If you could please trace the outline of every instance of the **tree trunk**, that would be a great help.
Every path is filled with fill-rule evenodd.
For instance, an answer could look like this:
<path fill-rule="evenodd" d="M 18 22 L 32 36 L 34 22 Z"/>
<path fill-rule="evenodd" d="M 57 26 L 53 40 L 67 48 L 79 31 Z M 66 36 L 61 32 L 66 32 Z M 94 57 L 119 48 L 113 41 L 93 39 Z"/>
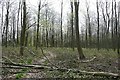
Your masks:
<path fill-rule="evenodd" d="M 21 28 L 21 35 L 20 48 L 20 54 L 23 55 L 25 42 L 25 37 L 26 25 L 26 1 L 24 1 L 23 4 L 23 26 L 21 26 L 22 30 Z"/>
<path fill-rule="evenodd" d="M 118 44 L 117 46 L 118 46 L 117 50 L 118 56 L 118 64 L 119 76 L 120 74 L 120 50 L 119 52 L 120 48 L 120 0 L 118 3 L 118 42 L 117 40 Z"/>
<path fill-rule="evenodd" d="M 91 28 L 90 19 L 89 10 L 89 6 L 87 4 L 87 11 L 88 23 L 88 31 L 89 35 L 88 33 L 89 37 L 89 49 L 91 46 Z"/>
<path fill-rule="evenodd" d="M 47 21 L 48 17 L 48 11 L 46 6 L 46 47 L 48 47 L 48 19 Z"/>
<path fill-rule="evenodd" d="M 113 7 L 113 0 L 112 1 L 112 12 L 111 19 L 112 17 L 111 22 L 111 33 L 112 45 L 112 47 L 113 51 L 115 47 L 114 46 L 114 32 L 113 28 L 114 30 L 113 23 L 113 16 L 114 12 Z"/>
<path fill-rule="evenodd" d="M 88 33 L 87 24 L 87 17 L 86 20 L 86 25 L 85 36 L 85 46 L 87 49 L 88 45 L 88 36 L 87 31 Z"/>
<path fill-rule="evenodd" d="M 54 36 L 55 33 L 54 28 L 54 17 L 52 17 L 52 47 L 56 46 L 55 45 Z"/>
<path fill-rule="evenodd" d="M 63 47 L 63 37 L 62 24 L 62 19 L 63 7 L 63 0 L 62 0 L 61 5 L 61 47 Z"/>
<path fill-rule="evenodd" d="M 19 22 L 19 18 L 20 6 L 21 2 L 19 2 L 18 12 L 17 19 L 17 46 L 19 43 L 19 27 L 18 29 Z"/>
<path fill-rule="evenodd" d="M 96 3 L 97 7 L 97 26 L 98 24 L 97 31 L 97 49 L 99 50 L 100 49 L 99 44 L 99 9 L 98 0 L 97 1 Z"/>
<path fill-rule="evenodd" d="M 118 24 L 117 19 L 117 9 L 116 0 L 115 1 L 115 8 L 114 6 L 115 12 L 115 41 L 114 45 L 115 43 L 115 48 L 117 48 L 117 35 L 118 31 L 117 33 L 118 29 L 117 22 Z"/>
<path fill-rule="evenodd" d="M 74 2 L 75 10 L 75 23 L 76 35 L 76 40 L 77 48 L 79 55 L 79 59 L 85 59 L 85 57 L 82 50 L 80 42 L 79 29 L 79 19 L 78 15 L 79 7 L 79 2 Z"/>
<path fill-rule="evenodd" d="M 71 30 L 72 34 L 71 39 L 71 47 L 73 50 L 74 52 L 74 34 L 73 30 L 74 32 L 73 25 L 73 2 L 71 0 Z"/>
<path fill-rule="evenodd" d="M 37 33 L 36 46 L 36 50 L 38 47 L 38 45 L 40 41 L 39 40 L 39 22 L 40 16 L 40 12 L 41 0 L 40 0 L 38 8 L 38 15 L 37 28 Z"/>
<path fill-rule="evenodd" d="M 15 38 L 15 14 L 13 14 L 13 47 L 14 47 L 16 43 Z"/>
<path fill-rule="evenodd" d="M 4 30 L 5 27 L 3 25 L 3 16 L 4 8 L 4 4 L 2 4 L 2 15 L 1 19 L 2 17 L 1 22 L 1 27 L 2 37 L 2 46 L 4 44 L 3 41 L 4 42 L 3 40 L 4 36 L 3 38 L 4 32 L 5 28 Z"/>
<path fill-rule="evenodd" d="M 7 40 L 8 36 L 8 31 L 9 19 L 9 0 L 7 3 L 7 8 L 6 21 L 6 40 L 5 38 L 6 42 L 5 40 L 6 44 L 5 42 L 5 47 L 7 47 L 7 42 L 8 38 Z"/>

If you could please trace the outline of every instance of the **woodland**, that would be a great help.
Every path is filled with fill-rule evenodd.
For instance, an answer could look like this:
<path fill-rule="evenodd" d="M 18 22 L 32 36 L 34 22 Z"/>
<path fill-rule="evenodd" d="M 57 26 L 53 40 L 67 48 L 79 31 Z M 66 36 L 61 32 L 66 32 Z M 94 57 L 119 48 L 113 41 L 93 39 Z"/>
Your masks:
<path fill-rule="evenodd" d="M 1 55 L 0 64 L 3 64 L 0 67 L 1 70 L 0 75 L 0 79 L 5 80 L 29 80 L 34 79 L 32 80 L 41 79 L 45 80 L 48 79 L 52 80 L 54 79 L 77 80 L 75 79 L 82 80 L 120 80 L 120 0 L 58 0 L 58 4 L 59 12 L 57 12 L 55 8 L 50 6 L 52 6 L 56 4 L 55 0 L 50 4 L 50 0 L 34 0 L 33 2 L 37 1 L 37 4 L 33 5 L 30 1 L 32 0 L 0 0 L 0 26 L 1 24 L 0 30 L 1 34 L 0 43 L 2 48 L 1 51 Z M 69 7 L 66 11 L 66 7 L 65 9 L 66 4 Z"/>

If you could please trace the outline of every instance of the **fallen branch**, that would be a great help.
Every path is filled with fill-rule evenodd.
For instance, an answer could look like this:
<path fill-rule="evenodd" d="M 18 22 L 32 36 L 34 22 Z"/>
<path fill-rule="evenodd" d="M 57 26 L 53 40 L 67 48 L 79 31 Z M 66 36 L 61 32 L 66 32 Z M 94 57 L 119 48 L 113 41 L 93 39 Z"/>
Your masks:
<path fill-rule="evenodd" d="M 44 53 L 43 49 L 40 47 L 41 51 L 43 55 L 51 65 L 57 68 L 60 68 L 58 66 L 52 63 Z"/>
<path fill-rule="evenodd" d="M 79 62 L 84 63 L 85 63 L 93 61 L 97 58 L 95 57 L 91 58 L 93 59 L 87 60 L 82 60 Z"/>
<path fill-rule="evenodd" d="M 53 70 L 57 70 L 62 72 L 73 72 L 73 73 L 79 73 L 84 75 L 93 75 L 94 76 L 116 77 L 116 78 L 120 78 L 120 75 L 116 74 L 116 73 L 109 73 L 109 72 L 88 72 L 88 71 L 82 71 L 82 70 L 78 70 L 78 69 L 56 68 L 56 67 L 40 66 L 40 65 L 25 65 L 25 64 L 17 64 L 17 63 L 15 64 L 15 63 L 11 63 L 9 64 L 9 63 L 2 63 L 6 65 L 12 65 L 7 67 L 6 68 L 15 68 L 15 66 L 17 66 L 17 69 L 19 67 L 21 68 L 21 67 L 27 67 L 27 68 L 31 68 L 31 69 L 41 69 L 44 70 L 47 69 L 47 70 L 53 71 Z M 5 67 L 4 68 L 5 68 Z"/>

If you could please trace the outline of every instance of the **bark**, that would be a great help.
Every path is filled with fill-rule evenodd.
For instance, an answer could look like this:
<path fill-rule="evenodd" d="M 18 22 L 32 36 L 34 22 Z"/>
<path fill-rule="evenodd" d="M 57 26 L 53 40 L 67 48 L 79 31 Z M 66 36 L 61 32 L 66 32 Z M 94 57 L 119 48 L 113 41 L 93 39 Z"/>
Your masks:
<path fill-rule="evenodd" d="M 98 51 L 100 49 L 99 44 L 99 9 L 98 0 L 97 1 L 96 3 L 97 7 L 97 27 L 98 25 L 97 30 L 97 45 Z"/>
<path fill-rule="evenodd" d="M 117 47 L 118 59 L 118 64 L 119 76 L 120 74 L 120 50 L 119 52 L 120 48 L 120 0 L 118 3 L 118 42 L 117 40 L 118 44 L 117 46 L 119 47 Z"/>
<path fill-rule="evenodd" d="M 15 14 L 13 14 L 13 47 L 14 47 L 16 43 L 15 38 Z"/>
<path fill-rule="evenodd" d="M 41 1 L 42 0 L 40 0 L 38 8 L 38 14 L 37 27 L 37 33 L 36 46 L 36 50 L 38 47 L 38 45 L 40 41 L 39 40 L 39 25 L 40 13 Z"/>
<path fill-rule="evenodd" d="M 19 27 L 18 29 L 19 22 L 19 18 L 20 6 L 21 2 L 19 2 L 18 12 L 17 17 L 17 44 L 19 44 Z"/>
<path fill-rule="evenodd" d="M 112 45 L 113 51 L 115 49 L 114 44 L 114 33 L 113 20 L 114 11 L 113 8 L 113 0 L 112 1 L 112 9 L 111 22 L 111 33 Z"/>
<path fill-rule="evenodd" d="M 89 37 L 89 49 L 91 46 L 91 38 L 92 40 L 91 36 L 92 37 L 91 33 L 91 29 L 90 18 L 89 11 L 89 7 L 87 3 L 87 11 L 88 23 L 88 31 L 89 35 L 88 33 Z"/>
<path fill-rule="evenodd" d="M 25 46 L 29 45 L 28 44 L 28 36 L 29 32 L 27 30 L 25 37 Z"/>
<path fill-rule="evenodd" d="M 4 43 L 3 44 L 4 41 L 3 40 L 4 36 L 4 32 L 5 28 L 3 25 L 3 16 L 4 8 L 4 4 L 2 4 L 2 15 L 1 19 L 2 17 L 1 21 L 1 25 L 2 37 L 2 46 Z"/>
<path fill-rule="evenodd" d="M 85 46 L 87 49 L 88 45 L 88 36 L 87 31 L 88 33 L 87 24 L 87 17 L 86 20 L 86 25 L 85 36 Z"/>
<path fill-rule="evenodd" d="M 79 6 L 79 2 L 74 2 L 75 10 L 75 23 L 76 35 L 76 40 L 77 48 L 79 56 L 79 59 L 85 59 L 85 57 L 82 50 L 80 41 L 79 30 L 79 21 L 78 14 Z"/>
<path fill-rule="evenodd" d="M 46 15 L 45 13 L 46 21 L 46 30 L 45 28 L 46 32 L 46 46 L 47 48 L 49 44 L 48 43 L 48 11 L 46 6 Z"/>
<path fill-rule="evenodd" d="M 22 31 L 21 29 L 21 35 L 20 48 L 20 54 L 23 55 L 25 43 L 25 37 L 26 25 L 26 2 L 24 0 L 23 5 L 23 26 L 21 26 Z"/>
<path fill-rule="evenodd" d="M 52 19 L 52 47 L 56 46 L 55 45 L 54 36 L 55 33 L 54 28 L 54 16 Z"/>
<path fill-rule="evenodd" d="M 117 17 L 117 9 L 116 0 L 115 0 L 115 4 L 114 8 L 115 12 L 115 41 L 114 45 L 115 43 L 115 48 L 117 48 L 117 37 L 118 33 L 117 35 L 118 31 L 117 33 L 118 29 L 117 22 L 118 24 Z"/>
<path fill-rule="evenodd" d="M 73 2 L 71 0 L 71 33 L 72 31 L 71 40 L 71 47 L 73 50 L 74 52 L 74 34 L 73 30 L 74 32 L 73 25 Z"/>
<path fill-rule="evenodd" d="M 63 9 L 63 0 L 62 0 L 61 5 L 61 47 L 63 47 L 63 36 L 62 25 L 62 21 Z"/>
<path fill-rule="evenodd" d="M 7 47 L 8 34 L 8 30 L 9 20 L 9 0 L 7 3 L 7 8 L 6 21 L 6 34 L 5 38 L 6 36 L 5 43 L 5 47 Z"/>

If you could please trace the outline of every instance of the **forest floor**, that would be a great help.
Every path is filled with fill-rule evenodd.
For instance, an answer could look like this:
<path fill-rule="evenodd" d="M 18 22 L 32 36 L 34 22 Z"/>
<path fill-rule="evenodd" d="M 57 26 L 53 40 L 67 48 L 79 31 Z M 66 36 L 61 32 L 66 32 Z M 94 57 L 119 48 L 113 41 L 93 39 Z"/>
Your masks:
<path fill-rule="evenodd" d="M 19 48 L 10 48 L 12 47 L 4 48 L 4 46 L 2 50 L 3 56 L 4 56 L 8 58 L 12 61 L 16 63 L 30 64 L 39 65 L 46 65 L 53 66 L 55 65 L 61 68 L 76 69 L 82 70 L 85 71 L 90 71 L 105 72 L 118 73 L 118 67 L 117 69 L 118 62 L 117 53 L 115 51 L 111 50 L 107 51 L 107 50 L 102 49 L 99 51 L 98 51 L 95 49 L 83 49 L 84 55 L 86 56 L 86 60 L 89 60 L 93 58 L 93 57 L 97 57 L 92 61 L 88 62 L 81 62 L 79 61 L 77 56 L 78 56 L 76 48 L 74 51 L 70 48 L 43 48 L 44 55 L 41 51 L 41 49 L 35 50 L 35 48 L 26 48 L 24 52 L 24 56 L 20 56 L 19 53 Z M 47 70 L 31 69 L 8 69 L 6 68 L 2 70 L 4 71 L 3 76 L 5 78 L 40 78 L 75 78 L 87 78 L 92 76 L 90 76 L 82 75 L 78 73 L 68 72 L 52 71 Z M 18 71 L 23 71 L 23 73 L 14 73 L 16 72 L 20 72 Z M 8 60 L 3 58 L 3 61 L 10 61 Z M 112 80 L 113 79 L 109 79 L 107 80 Z M 86 80 L 90 80 L 92 79 L 88 79 Z M 94 77 L 93 75 L 92 78 Z M 106 80 L 108 79 L 104 79 Z"/>

